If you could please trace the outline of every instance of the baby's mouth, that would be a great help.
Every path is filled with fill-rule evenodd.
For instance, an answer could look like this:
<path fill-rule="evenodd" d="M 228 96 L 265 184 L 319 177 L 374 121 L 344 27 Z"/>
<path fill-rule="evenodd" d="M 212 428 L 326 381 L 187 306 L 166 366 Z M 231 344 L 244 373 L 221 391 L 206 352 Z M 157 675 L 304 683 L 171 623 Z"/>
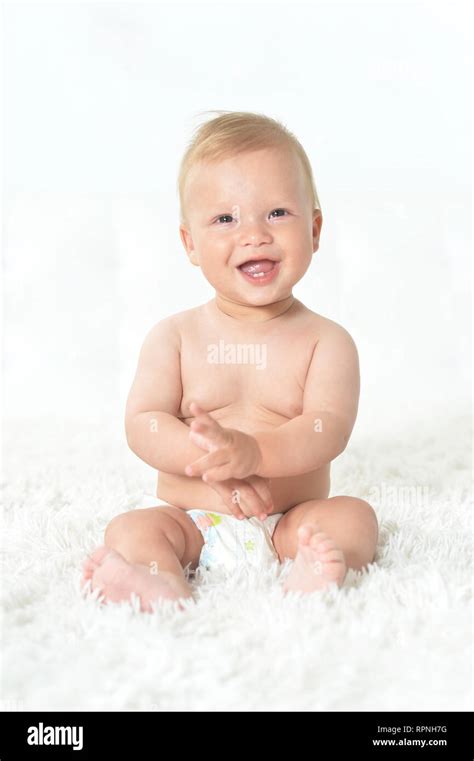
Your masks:
<path fill-rule="evenodd" d="M 249 260 L 238 267 L 244 279 L 256 286 L 265 286 L 271 283 L 278 275 L 280 265 L 279 261 L 268 259 L 261 259 L 259 260 Z"/>
<path fill-rule="evenodd" d="M 264 276 L 275 268 L 276 264 L 275 260 L 265 259 L 260 260 L 250 260 L 239 266 L 239 269 L 246 274 L 256 279 L 265 277 Z"/>

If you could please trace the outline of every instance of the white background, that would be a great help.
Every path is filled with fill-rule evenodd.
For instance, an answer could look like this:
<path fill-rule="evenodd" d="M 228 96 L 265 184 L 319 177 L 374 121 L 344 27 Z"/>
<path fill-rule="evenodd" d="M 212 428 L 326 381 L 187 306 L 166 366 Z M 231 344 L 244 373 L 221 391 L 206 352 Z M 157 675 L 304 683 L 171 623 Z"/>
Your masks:
<path fill-rule="evenodd" d="M 210 299 L 214 294 L 199 270 L 188 264 L 178 233 L 177 174 L 180 158 L 203 109 L 256 110 L 281 120 L 299 137 L 312 163 L 324 218 L 320 248 L 307 275 L 294 292 L 308 307 L 345 325 L 359 346 L 363 386 L 357 431 L 371 432 L 376 426 L 403 425 L 415 416 L 432 428 L 445 405 L 458 406 L 468 399 L 470 363 L 469 261 L 470 253 L 470 124 L 467 21 L 459 5 L 431 3 L 327 3 L 310 4 L 160 4 L 120 3 L 4 5 L 4 216 L 3 235 L 5 290 L 4 371 L 6 416 L 120 420 L 143 336 L 157 320 Z"/>

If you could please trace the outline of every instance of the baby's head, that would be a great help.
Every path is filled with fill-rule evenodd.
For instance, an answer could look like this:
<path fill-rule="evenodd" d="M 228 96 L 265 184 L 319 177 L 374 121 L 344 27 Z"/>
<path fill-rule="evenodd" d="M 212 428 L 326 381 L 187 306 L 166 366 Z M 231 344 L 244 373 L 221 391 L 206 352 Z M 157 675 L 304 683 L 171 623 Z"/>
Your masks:
<path fill-rule="evenodd" d="M 261 306 L 280 301 L 291 295 L 293 286 L 303 277 L 319 244 L 322 216 L 310 163 L 304 149 L 294 135 L 277 121 L 263 115 L 245 112 L 217 112 L 221 115 L 206 122 L 197 129 L 182 159 L 178 182 L 180 205 L 180 235 L 191 262 L 202 269 L 204 275 L 221 297 L 237 303 Z"/>

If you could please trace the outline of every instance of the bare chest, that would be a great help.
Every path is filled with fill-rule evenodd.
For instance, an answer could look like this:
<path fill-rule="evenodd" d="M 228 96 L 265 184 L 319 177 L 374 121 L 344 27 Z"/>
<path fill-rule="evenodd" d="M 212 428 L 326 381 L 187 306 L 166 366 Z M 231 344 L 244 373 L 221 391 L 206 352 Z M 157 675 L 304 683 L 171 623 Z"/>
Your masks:
<path fill-rule="evenodd" d="M 181 355 L 182 402 L 181 415 L 185 419 L 190 415 L 189 406 L 192 401 L 196 401 L 218 418 L 231 418 L 234 425 L 239 416 L 252 418 L 261 423 L 275 424 L 293 418 L 302 412 L 305 379 L 314 349 L 314 341 L 304 336 L 289 337 L 273 335 L 250 341 L 234 335 L 215 335 L 207 333 L 183 340 Z"/>

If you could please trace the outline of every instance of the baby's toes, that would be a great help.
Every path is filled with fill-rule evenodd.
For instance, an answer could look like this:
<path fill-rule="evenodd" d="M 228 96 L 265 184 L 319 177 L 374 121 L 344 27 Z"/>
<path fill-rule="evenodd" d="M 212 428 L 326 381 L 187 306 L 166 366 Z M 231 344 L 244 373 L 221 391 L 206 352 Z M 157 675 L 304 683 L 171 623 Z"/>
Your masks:
<path fill-rule="evenodd" d="M 80 586 L 82 590 L 87 583 L 87 582 L 91 580 L 96 569 L 97 565 L 88 557 L 83 561 L 82 568 L 82 576 L 80 582 Z"/>
<path fill-rule="evenodd" d="M 315 526 L 311 524 L 304 524 L 298 528 L 298 539 L 300 544 L 308 546 L 315 547 L 315 543 L 318 543 L 322 540 L 327 538 L 327 535 L 322 532 L 317 530 Z"/>
<path fill-rule="evenodd" d="M 344 562 L 344 556 L 342 551 L 337 548 L 321 554 L 320 559 L 323 564 L 333 562 Z"/>
<path fill-rule="evenodd" d="M 96 567 L 96 565 L 89 555 L 83 560 L 82 565 L 82 569 L 85 573 L 92 569 Z"/>
<path fill-rule="evenodd" d="M 312 536 L 310 544 L 311 548 L 319 553 L 321 553 L 337 548 L 333 540 L 329 538 L 325 533 L 319 533 Z"/>
<path fill-rule="evenodd" d="M 312 538 L 313 527 L 307 525 L 303 525 L 298 528 L 297 534 L 298 538 L 298 542 L 303 545 L 309 545 Z"/>
<path fill-rule="evenodd" d="M 84 591 L 89 581 L 91 581 L 95 573 L 107 556 L 114 552 L 105 546 L 100 546 L 91 554 L 86 557 L 82 565 L 82 576 L 80 582 L 80 587 L 82 591 Z"/>
<path fill-rule="evenodd" d="M 103 545 L 99 547 L 89 556 L 91 560 L 95 565 L 95 567 L 101 565 L 104 560 L 107 556 L 113 552 L 109 547 Z"/>

